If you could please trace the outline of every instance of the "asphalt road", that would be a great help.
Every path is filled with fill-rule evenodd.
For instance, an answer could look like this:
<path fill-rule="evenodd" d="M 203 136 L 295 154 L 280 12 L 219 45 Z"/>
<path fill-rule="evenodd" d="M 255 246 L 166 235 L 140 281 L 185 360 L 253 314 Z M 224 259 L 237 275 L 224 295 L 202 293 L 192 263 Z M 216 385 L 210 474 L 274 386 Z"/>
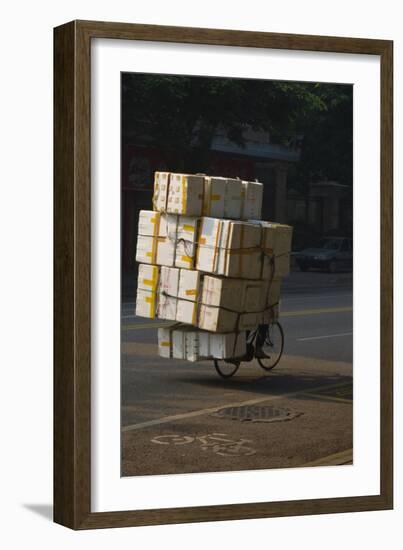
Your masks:
<path fill-rule="evenodd" d="M 156 354 L 156 327 L 163 323 L 133 316 L 133 302 L 124 302 L 122 310 L 122 475 L 135 475 L 289 467 L 309 465 L 352 463 L 352 298 L 351 275 L 304 274 L 296 273 L 286 280 L 283 288 L 280 319 L 285 333 L 285 350 L 279 365 L 270 373 L 266 373 L 254 362 L 242 365 L 237 374 L 229 380 L 222 380 L 217 376 L 211 361 L 195 363 L 159 358 Z M 247 407 L 251 416 L 284 415 L 287 421 L 266 422 L 233 420 L 218 410 L 235 406 L 234 415 L 239 414 L 239 407 Z"/>

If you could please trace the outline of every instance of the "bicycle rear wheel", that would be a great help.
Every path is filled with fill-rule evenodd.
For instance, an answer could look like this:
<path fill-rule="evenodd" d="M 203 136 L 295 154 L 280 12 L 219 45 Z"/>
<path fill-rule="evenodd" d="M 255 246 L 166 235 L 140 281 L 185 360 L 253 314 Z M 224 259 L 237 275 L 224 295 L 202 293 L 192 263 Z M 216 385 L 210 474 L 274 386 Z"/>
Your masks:
<path fill-rule="evenodd" d="M 224 360 L 220 360 L 214 359 L 214 365 L 217 372 L 222 378 L 229 378 L 233 376 L 237 371 L 239 369 L 240 363 L 241 362 L 233 362 Z"/>
<path fill-rule="evenodd" d="M 279 322 L 275 322 L 268 325 L 264 343 L 262 347 L 262 351 L 267 356 L 262 358 L 257 358 L 258 363 L 264 370 L 269 371 L 273 369 L 280 361 L 284 347 L 284 332 Z"/>

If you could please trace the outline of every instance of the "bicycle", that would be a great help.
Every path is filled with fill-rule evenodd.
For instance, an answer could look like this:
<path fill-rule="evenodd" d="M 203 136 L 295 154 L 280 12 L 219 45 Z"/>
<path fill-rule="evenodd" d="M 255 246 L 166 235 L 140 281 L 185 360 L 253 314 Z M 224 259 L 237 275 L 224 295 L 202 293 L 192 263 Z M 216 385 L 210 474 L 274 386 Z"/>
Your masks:
<path fill-rule="evenodd" d="M 260 367 L 267 371 L 271 371 L 280 361 L 284 347 L 284 332 L 281 325 L 277 320 L 267 325 L 260 325 L 248 334 L 246 345 L 246 355 L 237 358 L 217 359 L 213 360 L 216 371 L 223 378 L 230 378 L 237 372 L 242 362 L 251 362 L 256 358 Z"/>

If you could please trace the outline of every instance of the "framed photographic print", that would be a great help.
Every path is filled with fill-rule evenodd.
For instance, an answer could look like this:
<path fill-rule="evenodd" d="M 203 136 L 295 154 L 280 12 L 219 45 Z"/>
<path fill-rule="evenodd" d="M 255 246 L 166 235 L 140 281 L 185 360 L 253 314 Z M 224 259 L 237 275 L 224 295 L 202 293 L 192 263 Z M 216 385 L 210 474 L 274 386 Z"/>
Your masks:
<path fill-rule="evenodd" d="M 55 283 L 54 366 L 54 521 L 74 529 L 114 527 L 388 509 L 393 508 L 392 327 L 392 62 L 393 45 L 391 41 L 82 21 L 73 21 L 55 29 L 54 279 Z"/>

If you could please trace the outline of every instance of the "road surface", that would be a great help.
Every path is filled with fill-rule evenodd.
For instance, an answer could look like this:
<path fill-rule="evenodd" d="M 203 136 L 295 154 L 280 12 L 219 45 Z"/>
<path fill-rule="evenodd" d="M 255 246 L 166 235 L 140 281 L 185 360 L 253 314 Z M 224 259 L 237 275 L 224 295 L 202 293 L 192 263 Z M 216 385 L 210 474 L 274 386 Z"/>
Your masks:
<path fill-rule="evenodd" d="M 237 374 L 229 380 L 219 379 L 210 361 L 195 363 L 160 358 L 156 355 L 157 327 L 167 323 L 134 317 L 134 303 L 125 301 L 122 308 L 122 475 L 138 475 L 306 466 L 325 464 L 347 464 L 352 462 L 352 298 L 351 275 L 321 275 L 317 277 L 295 274 L 292 281 L 285 281 L 281 304 L 281 321 L 285 334 L 285 351 L 280 363 L 271 373 L 266 373 L 255 363 L 242 364 Z M 253 421 L 234 419 L 245 414 L 254 417 Z"/>

